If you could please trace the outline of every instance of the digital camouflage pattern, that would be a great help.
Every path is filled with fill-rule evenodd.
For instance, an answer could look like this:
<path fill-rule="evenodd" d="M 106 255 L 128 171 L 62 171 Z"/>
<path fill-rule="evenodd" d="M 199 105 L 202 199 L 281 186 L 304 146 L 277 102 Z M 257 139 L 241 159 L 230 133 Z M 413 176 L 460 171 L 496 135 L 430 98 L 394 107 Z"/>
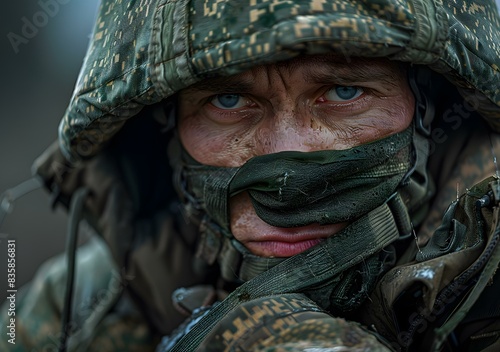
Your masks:
<path fill-rule="evenodd" d="M 138 183 L 134 170 L 165 176 L 138 163 L 128 164 L 123 155 L 103 157 L 102 147 L 132 124 L 135 117 L 142 120 L 145 107 L 167 99 L 182 89 L 208 77 L 236 74 L 256 65 L 289 59 L 298 55 L 333 52 L 348 59 L 352 56 L 384 57 L 409 63 L 427 65 L 455 85 L 463 96 L 460 107 L 469 106 L 466 111 L 444 111 L 442 121 L 448 128 L 436 141 L 430 167 L 438 192 L 418 235 L 424 243 L 437 227 L 446 206 L 468 187 L 495 173 L 494 155 L 500 155 L 500 139 L 494 134 L 485 139 L 490 130 L 482 127 L 473 110 L 477 110 L 495 131 L 500 131 L 499 45 L 500 41 L 499 18 L 493 1 L 445 1 L 415 0 L 406 2 L 386 0 L 369 1 L 285 0 L 210 1 L 164 0 L 102 0 L 91 42 L 75 91 L 60 126 L 60 147 L 67 158 L 73 161 L 94 157 L 89 161 L 61 166 L 61 159 L 45 158 L 36 165 L 38 173 L 52 191 L 59 189 L 57 196 L 67 200 L 80 185 L 89 186 L 96 197 L 89 200 L 90 219 L 110 247 L 112 254 L 99 259 L 110 264 L 112 255 L 120 270 L 127 269 L 137 277 L 131 279 L 128 271 L 121 277 L 124 288 L 137 296 L 142 315 L 112 302 L 105 306 L 110 312 L 93 321 L 88 314 L 81 317 L 81 324 L 91 324 L 84 330 L 91 348 L 151 350 L 160 336 L 170 332 L 179 319 L 168 302 L 173 285 L 185 285 L 179 281 L 201 281 L 187 264 L 194 243 L 183 234 L 179 236 L 177 224 L 185 225 L 179 215 L 178 223 L 165 219 L 168 205 L 162 204 L 148 214 L 142 206 L 151 204 L 143 188 L 146 182 Z M 60 259 L 40 271 L 35 282 L 19 305 L 19 348 L 46 346 L 48 337 L 59 335 L 65 267 Z M 329 348 L 330 338 L 348 341 L 353 348 L 377 345 L 373 337 L 354 324 L 326 316 L 318 321 L 303 321 L 287 327 L 277 336 L 254 342 L 258 351 L 286 351 L 304 348 L 303 334 L 319 337 L 317 331 L 329 330 L 329 341 L 321 340 L 315 348 Z M 99 260 L 79 263 L 79 269 L 88 274 L 101 273 L 99 277 L 83 276 L 91 282 L 96 279 L 100 283 L 87 293 L 95 295 L 110 284 L 114 268 L 104 272 L 94 269 Z M 129 148 L 122 153 L 128 157 L 136 151 L 142 160 L 153 151 L 142 151 L 143 144 L 154 144 L 137 130 L 136 137 L 128 140 Z M 489 345 L 500 343 L 498 324 L 473 334 L 475 341 L 488 340 Z M 221 329 L 234 326 L 233 320 L 226 320 Z M 74 335 L 69 341 L 75 345 L 80 337 Z M 156 194 L 156 183 L 150 182 Z M 132 256 L 125 256 L 132 247 Z"/>
<path fill-rule="evenodd" d="M 493 155 L 500 155 L 500 135 L 496 134 L 490 135 L 491 141 L 484 137 L 487 133 L 485 129 L 474 130 L 473 126 L 477 127 L 472 115 L 464 123 L 454 136 L 453 149 L 448 148 L 447 144 L 439 145 L 441 152 L 436 151 L 434 155 L 435 159 L 431 169 L 440 176 L 435 178 L 440 191 L 421 230 L 422 238 L 426 239 L 439 224 L 444 210 L 456 197 L 458 187 L 460 194 L 470 185 L 496 173 Z M 55 347 L 54 337 L 58 337 L 61 329 L 59 315 L 62 308 L 62 289 L 64 285 L 65 264 L 62 257 L 40 268 L 36 281 L 28 288 L 29 299 L 18 300 L 18 332 L 27 331 L 18 335 L 18 350 L 25 350 L 25 346 L 36 346 L 43 351 L 42 347 L 47 345 L 51 348 Z M 99 326 L 98 339 L 105 337 L 109 343 L 119 346 L 126 337 L 128 349 L 132 347 L 131 339 L 143 329 L 150 324 L 139 322 L 141 318 L 134 314 L 136 321 L 131 326 L 129 313 L 123 311 L 120 315 L 110 314 L 106 322 Z M 87 274 L 81 279 L 94 281 L 95 290 L 82 290 L 91 296 L 109 285 L 109 280 L 114 275 L 104 272 L 103 268 L 110 265 L 111 257 L 100 257 L 98 250 L 92 260 L 83 261 L 78 264 L 79 272 Z M 161 261 L 172 257 L 180 249 L 177 248 L 165 258 L 152 259 L 157 255 L 150 251 L 145 250 L 143 266 L 138 266 L 143 275 L 156 274 L 148 280 L 157 280 L 162 276 L 168 279 L 171 274 L 157 264 Z M 169 293 L 159 286 L 146 286 L 142 279 L 139 286 L 145 301 L 157 308 L 157 312 L 161 312 L 157 297 L 168 301 Z M 37 166 L 46 179 L 51 175 L 61 182 L 64 187 L 78 187 L 68 184 L 76 180 L 68 180 L 69 170 L 63 173 L 61 168 L 53 167 L 61 164 L 48 160 L 47 165 Z M 481 342 L 495 337 L 500 328 L 492 324 L 484 336 L 478 333 L 474 341 Z M 114 210 L 114 205 L 108 205 L 113 215 L 101 214 L 101 221 L 123 221 L 123 214 Z M 99 191 L 103 183 L 101 178 L 85 180 L 89 185 L 98 184 L 93 189 Z M 106 204 L 105 197 L 112 197 L 109 190 L 103 189 L 101 202 Z M 144 344 L 137 350 L 155 350 L 149 342 Z M 172 321 L 171 312 L 165 312 L 160 316 L 166 321 Z M 121 335 L 108 333 L 106 327 L 122 331 Z M 155 338 L 143 336 L 135 341 L 138 343 L 148 341 Z M 162 233 L 163 238 L 169 238 L 170 245 L 174 245 L 175 240 L 166 233 Z M 135 284 L 127 279 L 123 283 L 127 289 Z M 38 323 L 34 316 L 40 316 L 43 323 L 43 330 Z M 96 273 L 100 273 L 104 279 L 98 285 Z M 75 299 L 81 302 L 92 302 L 91 298 Z M 115 235 L 117 239 L 122 238 L 123 232 L 119 230 Z M 181 273 L 187 269 L 183 266 L 175 269 Z M 0 349 L 10 350 L 10 346 L 0 345 Z M 293 351 L 293 346 L 300 346 L 299 342 L 288 349 Z M 109 160 L 105 159 L 102 163 L 109 165 Z M 82 176 L 73 175 L 72 178 L 80 179 Z M 99 170 L 92 170 L 92 176 Z M 159 247 L 155 242 L 150 246 Z M 56 307 L 52 304 L 46 302 L 56 302 Z M 46 312 L 40 315 L 40 309 Z M 7 343 L 4 338 L 0 343 Z M 2 313 L 4 319 L 8 314 Z M 91 313 L 88 308 L 84 312 Z M 119 204 L 125 201 L 121 198 Z M 289 336 L 296 336 L 295 332 Z M 42 171 L 43 166 L 48 168 Z M 193 275 L 185 273 L 185 276 Z M 99 346 L 95 343 L 91 346 Z"/>
<path fill-rule="evenodd" d="M 383 345 L 370 333 L 361 328 L 358 324 L 332 317 L 318 308 L 315 303 L 302 294 L 288 294 L 261 298 L 241 304 L 215 326 L 205 342 L 200 345 L 199 350 L 209 352 L 252 351 L 263 351 L 274 352 L 317 350 L 315 351 L 343 350 L 380 352 L 389 350 Z"/>
<path fill-rule="evenodd" d="M 410 63 L 427 65 L 443 75 L 458 87 L 465 98 L 473 101 L 475 106 L 494 129 L 500 130 L 500 87 L 499 83 L 500 21 L 494 0 L 466 0 L 440 1 L 416 0 L 405 2 L 394 0 L 364 1 L 346 0 L 340 1 L 306 0 L 297 1 L 269 0 L 224 1 L 220 0 L 191 1 L 145 0 L 134 1 L 114 0 L 103 0 L 90 46 L 72 99 L 60 126 L 60 146 L 69 159 L 89 158 L 121 128 L 127 119 L 137 114 L 143 107 L 160 101 L 204 78 L 216 75 L 232 75 L 256 65 L 289 59 L 298 55 L 335 52 L 342 56 L 383 57 Z"/>

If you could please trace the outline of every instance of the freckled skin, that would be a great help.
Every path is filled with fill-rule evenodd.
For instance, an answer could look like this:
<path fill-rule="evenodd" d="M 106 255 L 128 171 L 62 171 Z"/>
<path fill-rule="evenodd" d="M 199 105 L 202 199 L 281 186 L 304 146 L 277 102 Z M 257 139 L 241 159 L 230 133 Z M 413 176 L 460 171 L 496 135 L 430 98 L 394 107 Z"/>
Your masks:
<path fill-rule="evenodd" d="M 361 144 L 380 139 L 403 130 L 411 123 L 414 110 L 414 99 L 404 74 L 397 65 L 384 59 L 370 61 L 353 59 L 349 62 L 331 55 L 320 55 L 292 60 L 285 64 L 276 64 L 258 67 L 234 77 L 234 82 L 247 82 L 249 86 L 243 92 L 233 91 L 218 91 L 216 87 L 208 90 L 186 89 L 180 93 L 179 130 L 181 141 L 188 152 L 198 161 L 205 164 L 229 167 L 240 166 L 252 157 L 289 150 L 309 152 L 330 149 L 346 149 Z M 303 227 L 286 229 L 274 227 L 266 223 L 257 216 L 248 195 L 243 193 L 232 198 L 230 202 L 231 231 L 236 238 L 255 254 L 262 256 L 286 257 L 300 252 L 315 244 L 321 239 L 331 236 L 345 227 L 346 223 L 327 225 L 312 224 Z M 216 94 L 239 94 L 241 105 L 236 108 L 219 108 L 213 104 Z M 334 86 L 359 87 L 360 95 L 352 99 L 340 99 L 331 93 Z M 365 78 L 355 74 L 360 71 L 367 72 Z M 370 72 L 377 72 L 374 78 L 370 78 Z M 333 78 L 310 79 L 317 76 Z"/>

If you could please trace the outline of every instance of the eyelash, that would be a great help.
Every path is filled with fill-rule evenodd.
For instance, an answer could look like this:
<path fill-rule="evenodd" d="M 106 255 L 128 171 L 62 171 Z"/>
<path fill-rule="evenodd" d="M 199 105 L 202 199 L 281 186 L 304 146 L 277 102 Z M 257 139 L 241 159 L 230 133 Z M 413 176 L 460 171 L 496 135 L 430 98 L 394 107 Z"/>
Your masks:
<path fill-rule="evenodd" d="M 321 101 L 321 102 L 339 105 L 344 105 L 349 104 L 355 101 L 360 97 L 364 95 L 368 91 L 362 87 L 356 86 L 340 86 L 336 86 L 328 87 L 317 101 Z M 245 107 L 249 107 L 254 104 L 247 104 L 253 101 L 242 94 L 230 93 L 222 93 L 215 95 L 211 96 L 207 99 L 208 103 L 212 105 L 216 108 L 224 111 L 235 110 L 240 109 Z M 335 92 L 333 91 L 339 88 L 353 88 L 357 90 L 357 91 L 353 97 L 345 100 L 330 100 L 324 97 L 327 93 L 333 92 L 338 98 L 342 99 L 339 95 L 339 91 Z M 248 100 L 242 104 L 240 102 L 237 107 L 229 107 L 225 108 L 214 103 L 216 99 L 224 96 L 228 97 L 233 96 L 239 97 L 239 99 L 246 99 Z M 223 103 L 219 102 L 219 105 L 223 105 Z"/>
<path fill-rule="evenodd" d="M 260 118 L 259 110 L 251 109 L 258 106 L 252 99 L 245 95 L 239 95 L 240 99 L 245 99 L 248 104 L 241 107 L 230 109 L 226 109 L 220 108 L 213 104 L 213 100 L 219 96 L 224 94 L 218 94 L 207 97 L 205 101 L 205 106 L 208 108 L 207 113 L 213 118 L 221 123 L 227 123 L 231 124 L 236 121 L 244 120 L 249 122 Z M 227 93 L 227 95 L 238 95 L 238 94 Z"/>
<path fill-rule="evenodd" d="M 219 94 L 209 97 L 208 100 L 210 104 L 221 110 L 233 110 L 240 109 L 246 106 L 252 100 L 243 95 L 244 94 L 225 93 L 227 94 L 222 93 L 224 94 Z M 239 100 L 246 99 L 247 100 L 243 102 L 242 101 L 243 105 L 239 104 L 237 105 L 241 105 L 241 106 L 224 109 L 223 107 L 217 106 L 214 102 L 217 98 L 221 98 L 222 97 L 238 97 L 238 103 L 240 101 Z M 220 101 L 220 105 L 223 105 L 222 101 L 221 103 Z"/>

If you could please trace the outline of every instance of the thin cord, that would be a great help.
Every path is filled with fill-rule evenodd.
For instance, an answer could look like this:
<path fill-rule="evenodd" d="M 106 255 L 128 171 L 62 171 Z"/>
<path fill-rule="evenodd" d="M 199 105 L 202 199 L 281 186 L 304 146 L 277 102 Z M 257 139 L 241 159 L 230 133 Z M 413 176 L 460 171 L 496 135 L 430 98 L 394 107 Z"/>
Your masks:
<path fill-rule="evenodd" d="M 74 285 L 75 269 L 75 262 L 79 223 L 82 217 L 84 204 L 85 201 L 89 192 L 88 188 L 79 188 L 74 194 L 71 201 L 68 225 L 68 230 L 66 246 L 67 269 L 68 267 L 64 304 L 62 318 L 61 336 L 59 348 L 59 352 L 66 352 L 67 342 L 69 338 L 70 331 L 68 331 L 69 323 L 71 319 L 72 303 Z"/>
<path fill-rule="evenodd" d="M 12 211 L 13 205 L 16 200 L 29 193 L 40 188 L 42 184 L 39 178 L 34 177 L 27 180 L 5 191 L 0 197 L 0 228 L 6 216 L 6 215 Z"/>

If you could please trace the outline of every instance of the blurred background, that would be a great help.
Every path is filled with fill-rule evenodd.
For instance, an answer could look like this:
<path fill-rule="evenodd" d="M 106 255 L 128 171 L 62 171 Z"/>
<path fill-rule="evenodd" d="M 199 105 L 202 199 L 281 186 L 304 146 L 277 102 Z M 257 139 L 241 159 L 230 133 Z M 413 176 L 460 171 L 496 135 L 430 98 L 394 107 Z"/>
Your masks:
<path fill-rule="evenodd" d="M 31 164 L 57 137 L 57 127 L 71 96 L 89 40 L 98 5 L 98 0 L 18 0 L 3 3 L 0 18 L 1 35 L 0 102 L 0 193 L 31 177 Z M 7 253 L 6 236 L 16 239 L 16 288 L 31 278 L 40 264 L 47 258 L 64 250 L 66 227 L 66 215 L 61 209 L 51 210 L 48 194 L 42 190 L 37 190 L 22 198 L 16 203 L 13 211 L 5 220 L 0 230 L 0 303 L 6 297 L 7 277 Z"/>

